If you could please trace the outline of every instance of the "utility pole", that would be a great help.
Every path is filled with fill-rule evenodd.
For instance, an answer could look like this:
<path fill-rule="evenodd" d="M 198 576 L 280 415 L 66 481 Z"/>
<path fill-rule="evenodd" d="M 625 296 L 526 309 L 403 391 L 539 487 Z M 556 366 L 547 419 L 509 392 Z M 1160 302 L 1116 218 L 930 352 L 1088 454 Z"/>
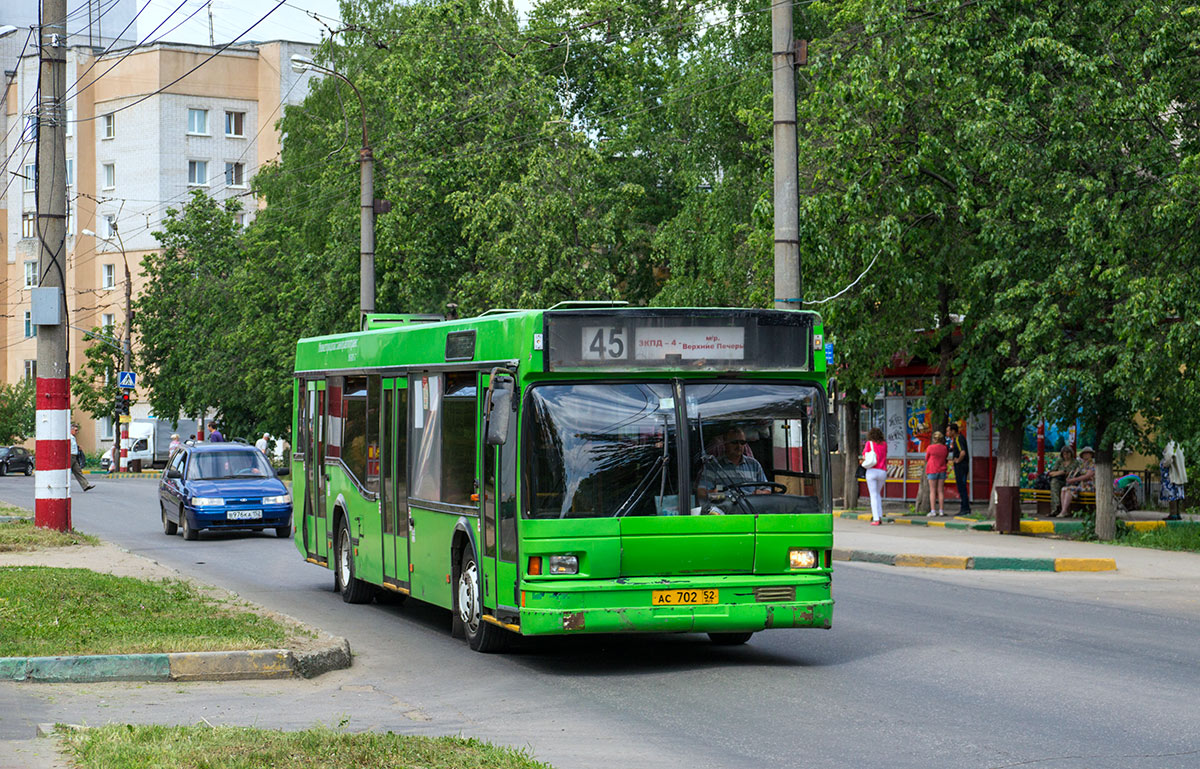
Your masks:
<path fill-rule="evenodd" d="M 364 327 L 366 315 L 375 311 L 375 212 L 377 208 L 384 213 L 391 209 L 388 201 L 376 201 L 374 197 L 373 170 L 373 153 L 369 144 L 365 104 L 359 90 L 350 79 L 331 68 L 316 64 L 311 59 L 295 53 L 291 58 L 291 68 L 298 73 L 313 69 L 337 77 L 351 87 L 359 102 L 362 136 L 360 154 L 360 328 Z"/>
<path fill-rule="evenodd" d="M 62 531 L 71 530 L 69 487 L 71 461 L 69 446 L 70 398 L 66 348 L 67 332 L 64 284 L 65 280 L 66 190 L 65 90 L 66 62 L 66 0 L 42 0 L 42 25 L 39 31 L 39 74 L 37 124 L 37 227 L 40 245 L 38 289 L 34 293 L 31 315 L 37 330 L 35 525 Z"/>
<path fill-rule="evenodd" d="M 213 0 L 208 0 L 207 7 L 208 22 L 210 43 L 209 42 L 210 47 L 214 47 L 215 45 L 212 4 Z"/>
<path fill-rule="evenodd" d="M 793 0 L 774 0 L 772 7 L 772 61 L 774 165 L 774 303 L 775 309 L 799 309 L 801 297 L 801 278 L 798 235 L 798 185 L 795 72 L 796 54 L 793 33 Z"/>
<path fill-rule="evenodd" d="M 131 295 L 131 275 L 123 243 L 114 221 L 114 233 L 117 237 L 124 265 L 125 281 L 125 337 L 123 355 L 123 371 L 132 371 L 131 364 L 131 347 L 132 333 L 131 328 L 132 318 Z M 126 472 L 128 467 L 129 435 L 129 422 L 124 420 L 121 424 L 121 448 L 119 454 L 119 472 Z"/>

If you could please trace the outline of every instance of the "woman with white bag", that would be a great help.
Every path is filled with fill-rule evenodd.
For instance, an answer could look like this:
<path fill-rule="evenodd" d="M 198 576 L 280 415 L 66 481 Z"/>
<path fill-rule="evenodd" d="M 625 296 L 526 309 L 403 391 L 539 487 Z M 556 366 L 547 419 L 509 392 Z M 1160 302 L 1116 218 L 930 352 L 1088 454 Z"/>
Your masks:
<path fill-rule="evenodd" d="M 887 475 L 885 470 L 886 464 L 887 446 L 882 432 L 877 426 L 868 430 L 867 441 L 862 452 L 861 463 L 865 470 L 865 479 L 870 497 L 872 516 L 871 525 L 880 525 L 882 518 L 882 492 Z"/>

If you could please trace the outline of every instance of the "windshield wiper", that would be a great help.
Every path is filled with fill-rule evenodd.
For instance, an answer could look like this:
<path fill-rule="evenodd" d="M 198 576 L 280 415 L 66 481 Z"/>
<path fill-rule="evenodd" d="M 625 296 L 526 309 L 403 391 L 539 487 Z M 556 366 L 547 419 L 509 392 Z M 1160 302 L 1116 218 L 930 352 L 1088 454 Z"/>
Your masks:
<path fill-rule="evenodd" d="M 637 485 L 629 497 L 620 505 L 613 517 L 622 517 L 639 503 L 660 471 L 663 472 L 663 477 L 661 489 L 665 489 L 665 467 L 669 456 L 668 437 L 666 427 L 666 418 L 664 415 L 664 427 L 662 435 L 662 452 L 655 460 L 650 469 Z M 662 495 L 660 490 L 660 500 Z"/>

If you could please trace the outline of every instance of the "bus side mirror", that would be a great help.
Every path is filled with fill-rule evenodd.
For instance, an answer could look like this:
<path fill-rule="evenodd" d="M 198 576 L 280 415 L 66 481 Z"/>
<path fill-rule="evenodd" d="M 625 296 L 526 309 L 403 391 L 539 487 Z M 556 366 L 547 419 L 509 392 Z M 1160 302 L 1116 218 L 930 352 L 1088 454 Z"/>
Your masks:
<path fill-rule="evenodd" d="M 513 376 L 497 371 L 493 371 L 488 390 L 487 413 L 486 412 L 487 428 L 486 441 L 488 446 L 498 446 L 503 445 L 508 441 L 513 402 L 514 384 Z"/>
<path fill-rule="evenodd" d="M 826 430 L 827 452 L 838 452 L 838 425 L 832 420 L 826 421 Z"/>

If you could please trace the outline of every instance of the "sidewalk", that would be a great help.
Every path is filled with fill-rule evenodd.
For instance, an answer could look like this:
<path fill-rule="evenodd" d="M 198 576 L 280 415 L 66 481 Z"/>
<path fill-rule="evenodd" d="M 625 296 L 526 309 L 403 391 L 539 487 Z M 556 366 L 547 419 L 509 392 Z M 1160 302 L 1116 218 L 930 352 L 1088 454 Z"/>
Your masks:
<path fill-rule="evenodd" d="M 991 521 L 979 522 L 964 518 L 934 518 L 906 515 L 898 508 L 891 514 L 886 509 L 882 526 L 869 526 L 870 513 L 835 511 L 834 532 L 834 560 L 883 563 L 888 565 L 951 569 L 983 569 L 1051 572 L 1074 571 L 1116 571 L 1125 575 L 1153 578 L 1165 576 L 1200 579 L 1200 554 L 1140 548 L 1029 535 L 1001 535 L 991 531 Z M 1066 519 L 1022 521 L 1022 530 L 1044 528 L 1047 532 L 1061 523 L 1078 530 L 1082 522 Z M 1149 511 L 1131 514 L 1148 525 L 1159 525 L 1164 514 Z M 1179 525 L 1197 525 L 1193 521 Z"/>

